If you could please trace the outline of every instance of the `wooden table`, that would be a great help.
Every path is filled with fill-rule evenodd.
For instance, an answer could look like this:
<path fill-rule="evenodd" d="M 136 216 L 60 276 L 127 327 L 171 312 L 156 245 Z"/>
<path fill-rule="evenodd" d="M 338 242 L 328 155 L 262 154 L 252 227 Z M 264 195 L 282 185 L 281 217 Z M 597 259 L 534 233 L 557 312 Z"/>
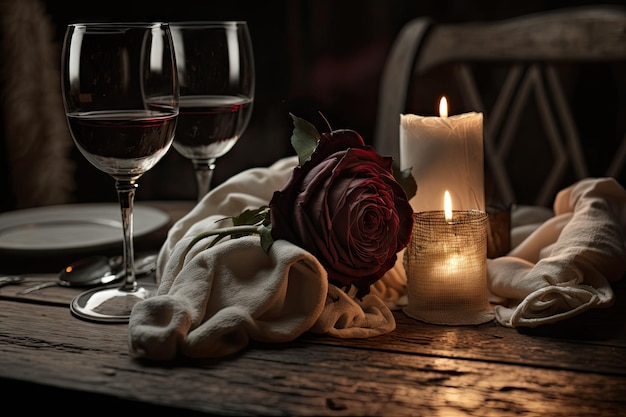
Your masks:
<path fill-rule="evenodd" d="M 13 286 L 0 288 L 0 383 L 4 405 L 22 413 L 59 411 L 77 415 L 88 408 L 99 414 L 160 411 L 173 416 L 201 414 L 222 415 L 414 415 L 437 416 L 460 415 L 493 416 L 519 415 L 564 416 L 626 416 L 626 279 L 616 285 L 617 302 L 611 308 L 591 311 L 557 324 L 533 329 L 509 329 L 492 322 L 476 326 L 440 326 L 426 324 L 409 318 L 400 311 L 395 312 L 398 328 L 390 334 L 368 339 L 342 339 L 306 334 L 291 343 L 272 345 L 254 343 L 238 355 L 220 360 L 191 360 L 182 358 L 171 362 L 147 362 L 130 358 L 126 325 L 91 323 L 74 318 L 68 309 L 69 300 L 81 290 L 53 286 L 23 297 L 16 294 L 22 287 Z"/>

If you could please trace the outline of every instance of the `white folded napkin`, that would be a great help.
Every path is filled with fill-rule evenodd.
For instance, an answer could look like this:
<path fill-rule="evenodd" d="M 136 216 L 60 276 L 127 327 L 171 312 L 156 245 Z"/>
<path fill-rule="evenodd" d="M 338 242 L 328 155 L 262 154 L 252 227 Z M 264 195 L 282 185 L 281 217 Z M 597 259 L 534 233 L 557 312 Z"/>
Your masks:
<path fill-rule="evenodd" d="M 505 326 L 516 327 L 520 326 L 533 327 L 566 319 L 594 307 L 608 307 L 614 302 L 614 294 L 610 283 L 622 279 L 626 270 L 626 191 L 614 178 L 586 178 L 559 192 L 554 201 L 554 216 L 547 219 L 542 214 L 537 219 L 537 223 L 530 223 L 520 226 L 521 234 L 514 228 L 511 233 L 520 241 L 507 256 L 487 260 L 489 290 L 505 304 L 495 307 L 497 321 Z"/>
<path fill-rule="evenodd" d="M 235 353 L 246 347 L 250 340 L 265 342 L 288 342 L 308 331 L 344 338 L 361 338 L 384 334 L 395 329 L 395 319 L 385 302 L 392 303 L 393 294 L 402 293 L 400 276 L 405 272 L 399 262 L 377 285 L 377 289 L 360 300 L 328 283 L 326 272 L 314 256 L 297 246 L 283 240 L 275 241 L 268 254 L 262 250 L 258 235 L 224 240 L 209 249 L 205 249 L 211 238 L 198 242 L 189 250 L 188 244 L 200 233 L 233 224 L 227 217 L 268 204 L 274 191 L 282 188 L 297 163 L 297 157 L 280 160 L 268 168 L 255 168 L 240 173 L 213 190 L 186 215 L 172 227 L 159 254 L 157 268 L 158 294 L 136 305 L 132 311 L 129 324 L 129 348 L 134 356 L 160 360 L 175 358 L 179 354 L 190 357 L 219 357 Z M 384 302 L 377 294 L 387 298 Z"/>

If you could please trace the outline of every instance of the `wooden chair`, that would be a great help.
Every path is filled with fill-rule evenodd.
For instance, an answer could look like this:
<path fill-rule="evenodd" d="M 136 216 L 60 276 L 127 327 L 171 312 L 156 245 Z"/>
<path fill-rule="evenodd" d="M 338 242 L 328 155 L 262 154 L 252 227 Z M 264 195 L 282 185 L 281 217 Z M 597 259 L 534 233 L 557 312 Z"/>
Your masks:
<path fill-rule="evenodd" d="M 529 204 L 550 206 L 557 191 L 581 178 L 591 176 L 615 176 L 624 186 L 626 154 L 626 8 L 605 5 L 555 10 L 499 21 L 450 24 L 438 24 L 427 18 L 418 18 L 406 24 L 397 37 L 385 65 L 381 82 L 374 146 L 380 153 L 390 155 L 399 161 L 399 134 L 400 114 L 436 115 L 439 96 L 446 95 L 450 104 L 450 114 L 477 111 L 484 113 L 484 135 L 486 199 L 506 204 Z"/>

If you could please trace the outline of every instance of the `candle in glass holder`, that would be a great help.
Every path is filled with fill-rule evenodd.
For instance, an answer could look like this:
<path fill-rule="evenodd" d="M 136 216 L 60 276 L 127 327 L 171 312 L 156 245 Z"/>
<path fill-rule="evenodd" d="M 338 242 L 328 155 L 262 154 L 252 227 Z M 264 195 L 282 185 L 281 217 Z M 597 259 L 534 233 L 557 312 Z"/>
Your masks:
<path fill-rule="evenodd" d="M 486 262 L 487 256 L 487 213 L 480 210 L 452 210 L 449 193 L 446 189 L 444 200 L 444 210 L 423 211 L 414 213 L 414 226 L 411 238 L 404 255 L 404 262 L 406 267 L 408 304 L 403 310 L 408 316 L 429 323 L 451 325 L 478 324 L 493 320 L 494 314 L 488 299 Z"/>
<path fill-rule="evenodd" d="M 428 117 L 409 114 L 401 115 L 400 134 L 400 165 L 402 169 L 410 168 L 418 186 L 418 193 L 409 201 L 415 212 L 440 209 L 440 197 L 448 189 L 455 206 L 458 210 L 485 210 L 484 181 L 483 113 L 471 112 L 448 117 L 448 109 L 446 97 L 441 98 L 439 111 L 440 117 Z"/>

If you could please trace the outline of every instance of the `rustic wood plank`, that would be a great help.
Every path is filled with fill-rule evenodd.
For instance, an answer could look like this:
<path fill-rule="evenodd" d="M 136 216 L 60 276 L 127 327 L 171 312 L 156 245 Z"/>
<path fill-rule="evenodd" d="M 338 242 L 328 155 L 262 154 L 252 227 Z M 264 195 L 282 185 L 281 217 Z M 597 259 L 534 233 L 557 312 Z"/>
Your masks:
<path fill-rule="evenodd" d="M 473 359 L 490 359 L 510 363 L 518 363 L 539 366 L 543 363 L 549 363 L 556 368 L 624 374 L 626 370 L 626 280 L 615 284 L 616 303 L 609 308 L 591 310 L 579 316 L 552 325 L 531 329 L 523 328 L 514 330 L 500 326 L 495 321 L 477 326 L 440 326 L 427 324 L 410 318 L 400 311 L 395 312 L 397 330 L 388 335 L 366 340 L 345 340 L 308 335 L 313 343 L 334 344 L 364 347 L 385 345 L 397 351 L 422 353 L 443 351 L 443 354 Z M 13 300 L 62 306 L 68 306 L 71 299 L 83 290 L 74 288 L 52 287 L 25 295 L 16 294 L 23 288 L 18 286 L 0 287 L 0 299 Z M 507 347 L 512 344 L 526 346 L 525 350 L 513 351 Z M 610 347 L 603 356 L 597 346 Z M 139 279 L 153 281 L 153 277 Z"/>
<path fill-rule="evenodd" d="M 495 321 L 477 326 L 440 326 L 427 324 L 410 318 L 400 311 L 394 312 L 398 328 L 390 334 L 370 339 L 340 339 L 310 335 L 303 336 L 311 343 L 338 345 L 360 348 L 383 348 L 400 352 L 430 355 L 439 355 L 464 359 L 490 360 L 499 362 L 578 371 L 591 371 L 611 374 L 626 375 L 626 281 L 616 286 L 616 302 L 611 308 L 591 310 L 579 316 L 556 324 L 535 329 L 511 329 L 500 326 Z M 18 298 L 24 301 L 26 297 L 37 303 L 67 306 L 72 297 L 81 291 L 76 289 L 50 287 Z M 511 346 L 524 346 L 524 349 L 512 349 Z M 5 292 L 18 290 L 6 288 Z M 26 307 L 31 310 L 38 307 Z"/>
<path fill-rule="evenodd" d="M 444 62 L 470 60 L 507 60 L 543 60 L 551 61 L 568 60 L 589 61 L 618 60 L 626 58 L 626 18 L 625 9 L 612 6 L 592 6 L 526 15 L 492 23 L 480 22 L 472 22 L 463 24 L 439 25 L 433 28 L 420 52 L 421 56 L 415 69 L 422 73 Z"/>
<path fill-rule="evenodd" d="M 127 326 L 95 324 L 74 319 L 66 308 L 2 301 L 0 313 L 0 378 L 31 382 L 95 394 L 106 394 L 118 399 L 143 401 L 152 404 L 225 415 L 384 415 L 434 414 L 452 410 L 470 415 L 510 415 L 522 413 L 540 415 L 615 415 L 626 406 L 626 379 L 623 375 L 605 374 L 591 371 L 579 372 L 556 369 L 548 362 L 539 367 L 504 363 L 496 359 L 477 359 L 463 352 L 470 346 L 480 344 L 485 355 L 492 344 L 492 358 L 498 356 L 498 347 L 508 349 L 513 357 L 530 348 L 537 351 L 545 339 L 526 336 L 523 343 L 504 344 L 508 335 L 520 335 L 510 328 L 504 338 L 492 340 L 479 332 L 467 332 L 465 328 L 423 327 L 429 330 L 419 338 L 408 322 L 404 323 L 394 334 L 409 330 L 407 335 L 328 344 L 318 337 L 304 337 L 294 342 L 280 345 L 256 345 L 234 358 L 205 361 L 178 360 L 171 363 L 147 363 L 130 358 L 127 347 Z M 424 347 L 424 340 L 429 340 L 430 348 Z M 404 349 L 396 353 L 399 344 Z"/>
<path fill-rule="evenodd" d="M 509 329 L 492 322 L 476 326 L 445 326 L 431 325 L 412 319 L 400 312 L 396 312 L 397 329 L 390 334 L 371 339 L 359 340 L 345 340 L 330 338 L 317 338 L 318 343 L 334 344 L 362 348 L 374 348 L 383 346 L 387 349 L 400 352 L 436 355 L 463 359 L 491 361 L 512 364 L 587 372 L 589 371 L 626 376 L 626 280 L 615 285 L 616 302 L 610 308 L 590 310 L 578 316 L 552 325 L 535 328 Z"/>

